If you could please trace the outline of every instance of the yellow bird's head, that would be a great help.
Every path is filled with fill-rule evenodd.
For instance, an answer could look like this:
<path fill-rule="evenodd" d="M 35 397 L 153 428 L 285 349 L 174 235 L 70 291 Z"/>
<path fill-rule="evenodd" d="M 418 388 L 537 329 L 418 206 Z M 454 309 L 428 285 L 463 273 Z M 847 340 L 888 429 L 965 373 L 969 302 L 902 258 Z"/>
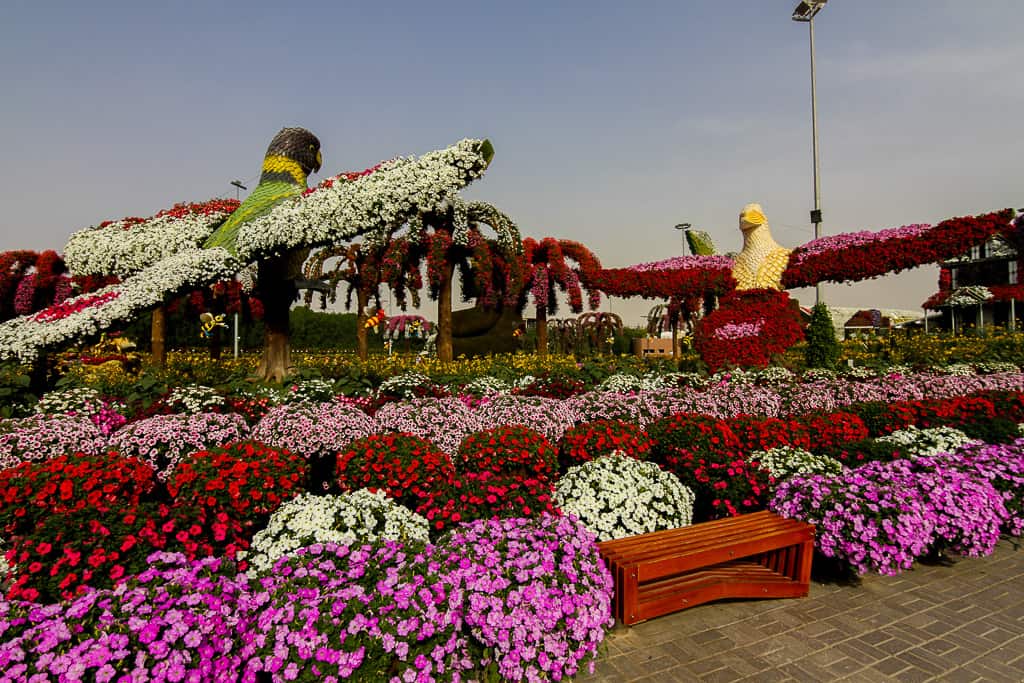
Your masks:
<path fill-rule="evenodd" d="M 767 220 L 763 212 L 761 205 L 757 203 L 750 203 L 744 207 L 739 216 L 739 226 L 741 231 L 745 233 L 756 228 L 766 224 Z"/>

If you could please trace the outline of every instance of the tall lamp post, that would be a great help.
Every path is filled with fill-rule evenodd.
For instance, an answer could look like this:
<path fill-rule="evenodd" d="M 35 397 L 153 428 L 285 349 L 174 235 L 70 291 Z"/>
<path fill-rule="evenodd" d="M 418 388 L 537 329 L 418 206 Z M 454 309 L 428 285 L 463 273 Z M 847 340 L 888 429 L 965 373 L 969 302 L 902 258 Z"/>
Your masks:
<path fill-rule="evenodd" d="M 792 20 L 799 22 L 807 23 L 809 28 L 810 50 L 811 98 L 812 122 L 813 173 L 814 193 L 814 207 L 810 213 L 811 221 L 814 225 L 814 235 L 815 239 L 820 237 L 822 218 L 820 198 L 820 164 L 819 160 L 816 103 L 815 53 L 814 44 L 814 17 L 824 7 L 828 0 L 801 0 L 796 7 L 792 15 Z M 816 295 L 816 303 L 822 303 L 822 289 L 820 283 L 815 285 Z"/>
<path fill-rule="evenodd" d="M 237 359 L 239 355 L 239 314 L 236 312 L 233 317 L 234 330 L 233 331 L 233 358 Z M 241 181 L 236 179 L 229 183 L 236 188 L 236 200 L 238 200 L 240 190 L 247 190 L 247 188 Z"/>

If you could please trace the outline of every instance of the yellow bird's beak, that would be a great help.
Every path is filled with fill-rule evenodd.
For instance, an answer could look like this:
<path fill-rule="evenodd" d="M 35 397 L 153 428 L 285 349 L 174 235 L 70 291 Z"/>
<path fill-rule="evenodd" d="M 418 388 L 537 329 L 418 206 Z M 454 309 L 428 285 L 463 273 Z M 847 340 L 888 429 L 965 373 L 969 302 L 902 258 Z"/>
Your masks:
<path fill-rule="evenodd" d="M 315 157 L 316 165 L 314 169 L 314 173 L 315 172 L 319 171 L 322 166 L 322 153 L 318 150 Z"/>

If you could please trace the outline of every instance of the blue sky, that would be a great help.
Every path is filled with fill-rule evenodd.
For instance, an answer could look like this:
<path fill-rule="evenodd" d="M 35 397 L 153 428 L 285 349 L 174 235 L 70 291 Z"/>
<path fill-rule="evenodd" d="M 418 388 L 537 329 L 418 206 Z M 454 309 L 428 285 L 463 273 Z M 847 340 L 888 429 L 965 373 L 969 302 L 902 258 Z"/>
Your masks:
<path fill-rule="evenodd" d="M 723 251 L 740 247 L 735 218 L 744 203 L 761 202 L 779 242 L 792 247 L 813 237 L 807 215 L 812 203 L 808 28 L 789 19 L 796 0 L 659 2 L 209 3 L 7 2 L 0 31 L 0 90 L 3 94 L 0 181 L 0 248 L 60 249 L 72 231 L 108 219 L 153 213 L 176 202 L 235 195 L 230 179 L 255 180 L 267 142 L 282 125 L 304 125 L 322 139 L 325 174 L 368 167 L 382 159 L 444 147 L 463 137 L 490 137 L 497 151 L 489 173 L 466 194 L 492 202 L 517 220 L 524 235 L 574 238 L 590 246 L 607 266 L 623 266 L 680 254 L 680 236 L 671 226 L 684 221 L 710 232 Z M 970 3 L 939 0 L 832 0 L 815 21 L 824 234 L 891 227 L 1022 205 L 1024 46 L 1019 38 L 1024 6 L 1019 0 L 980 0 Z M 930 267 L 854 286 L 827 285 L 826 298 L 837 305 L 914 308 L 935 289 L 937 269 Z M 610 307 L 634 325 L 651 302 L 615 300 Z"/>

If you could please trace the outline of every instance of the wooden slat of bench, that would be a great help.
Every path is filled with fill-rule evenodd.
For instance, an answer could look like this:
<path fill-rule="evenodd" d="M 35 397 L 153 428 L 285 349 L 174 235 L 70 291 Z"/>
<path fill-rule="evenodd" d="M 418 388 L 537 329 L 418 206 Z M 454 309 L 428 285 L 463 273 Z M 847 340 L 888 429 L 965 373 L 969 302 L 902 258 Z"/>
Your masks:
<path fill-rule="evenodd" d="M 633 612 L 621 614 L 622 622 L 632 624 L 669 613 L 715 600 L 729 598 L 792 598 L 807 596 L 808 587 L 776 573 L 755 562 L 738 561 L 686 574 L 682 576 L 643 586 Z"/>
<path fill-rule="evenodd" d="M 653 541 L 658 542 L 679 536 L 692 539 L 715 538 L 724 533 L 731 533 L 749 527 L 754 527 L 768 523 L 777 523 L 781 521 L 791 521 L 767 511 L 762 511 L 744 515 L 705 522 L 695 525 L 660 531 L 601 542 L 600 546 L 603 550 L 612 551 L 618 551 L 645 545 Z"/>
<path fill-rule="evenodd" d="M 731 525 L 718 525 L 713 529 L 701 528 L 714 523 L 707 523 L 639 536 L 602 542 L 599 546 L 602 555 L 611 559 L 622 557 L 630 558 L 658 553 L 666 547 L 672 547 L 685 550 L 689 547 L 701 548 L 742 542 L 742 539 L 769 531 L 800 531 L 809 528 L 805 523 L 776 517 L 774 521 L 758 520 L 757 524 L 748 523 Z M 740 517 L 731 519 L 741 520 L 744 518 Z"/>
<path fill-rule="evenodd" d="M 639 567 L 638 581 L 654 579 L 733 560 L 740 559 L 790 546 L 798 545 L 811 541 L 812 535 L 805 529 L 779 531 L 768 531 L 746 536 L 741 539 L 730 539 L 724 544 L 705 547 L 686 547 L 680 548 L 669 546 L 663 548 L 658 552 L 646 553 L 618 560 Z"/>

